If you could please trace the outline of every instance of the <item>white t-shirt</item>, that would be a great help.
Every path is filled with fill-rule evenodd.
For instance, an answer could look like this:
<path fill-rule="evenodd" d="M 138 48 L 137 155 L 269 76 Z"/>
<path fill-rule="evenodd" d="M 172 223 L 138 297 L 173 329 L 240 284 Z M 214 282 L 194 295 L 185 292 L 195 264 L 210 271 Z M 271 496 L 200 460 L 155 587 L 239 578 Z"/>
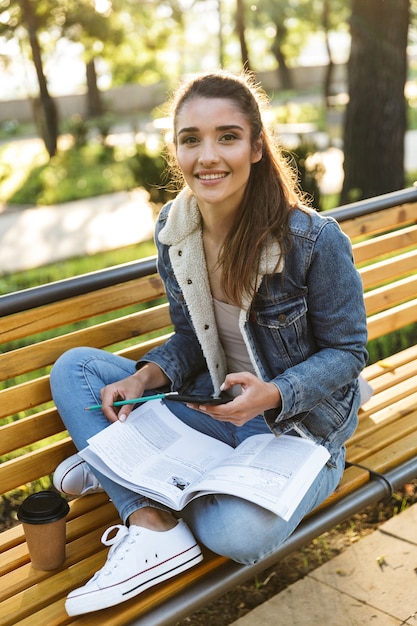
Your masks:
<path fill-rule="evenodd" d="M 247 349 L 239 329 L 239 316 L 240 310 L 237 306 L 222 302 L 213 298 L 214 309 L 219 336 L 226 356 L 228 373 L 247 371 L 255 374 Z M 236 385 L 227 391 L 233 396 L 238 396 L 241 392 L 240 385 Z"/>

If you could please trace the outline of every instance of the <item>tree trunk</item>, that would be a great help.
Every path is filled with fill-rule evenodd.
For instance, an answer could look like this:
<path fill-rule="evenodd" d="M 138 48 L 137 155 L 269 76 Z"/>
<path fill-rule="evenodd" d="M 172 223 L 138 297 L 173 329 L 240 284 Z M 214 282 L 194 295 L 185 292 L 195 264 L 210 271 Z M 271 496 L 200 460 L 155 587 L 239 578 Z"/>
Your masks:
<path fill-rule="evenodd" d="M 249 58 L 248 50 L 245 37 L 245 17 L 244 0 L 237 0 L 236 15 L 236 27 L 240 43 L 242 66 L 249 71 L 251 68 Z"/>
<path fill-rule="evenodd" d="M 56 155 L 58 134 L 58 118 L 56 106 L 48 91 L 46 78 L 44 74 L 39 43 L 37 36 L 37 31 L 36 18 L 31 5 L 30 0 L 21 0 L 24 19 L 27 25 L 33 60 L 35 66 L 39 87 L 39 95 L 40 109 L 36 121 L 50 158 Z"/>
<path fill-rule="evenodd" d="M 87 117 L 97 117 L 103 114 L 103 109 L 101 95 L 97 85 L 97 74 L 94 59 L 91 59 L 86 65 L 87 98 Z"/>
<path fill-rule="evenodd" d="M 332 93 L 332 84 L 334 69 L 334 63 L 329 38 L 329 34 L 330 26 L 329 22 L 330 4 L 329 0 L 324 0 L 322 11 L 322 24 L 325 36 L 325 43 L 329 61 L 326 69 L 323 86 L 323 91 L 326 108 L 330 108 L 330 101 Z"/>
<path fill-rule="evenodd" d="M 351 33 L 351 53 L 348 67 L 349 101 L 346 112 L 344 131 L 345 177 L 341 197 L 341 204 L 404 188 L 404 139 L 406 128 L 406 112 L 404 91 L 407 69 L 406 47 L 409 18 L 409 0 L 352 0 Z"/>
<path fill-rule="evenodd" d="M 219 29 L 218 33 L 219 59 L 219 67 L 223 68 L 225 64 L 224 44 L 223 29 L 222 5 L 222 0 L 217 0 L 218 24 Z"/>
<path fill-rule="evenodd" d="M 275 57 L 277 61 L 278 65 L 278 74 L 281 88 L 285 90 L 289 90 L 293 88 L 293 82 L 291 73 L 288 67 L 284 53 L 281 47 L 280 43 L 283 38 L 279 29 L 278 24 L 275 24 L 277 32 L 273 45 L 271 47 L 271 51 Z"/>

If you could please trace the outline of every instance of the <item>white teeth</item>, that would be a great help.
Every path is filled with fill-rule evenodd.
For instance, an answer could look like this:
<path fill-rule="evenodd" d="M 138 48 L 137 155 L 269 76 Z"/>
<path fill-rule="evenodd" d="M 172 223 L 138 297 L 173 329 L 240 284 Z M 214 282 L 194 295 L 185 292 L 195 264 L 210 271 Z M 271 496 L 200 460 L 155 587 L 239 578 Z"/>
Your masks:
<path fill-rule="evenodd" d="M 214 180 L 223 178 L 227 175 L 225 173 L 223 174 L 199 174 L 198 177 L 199 178 L 203 180 Z"/>

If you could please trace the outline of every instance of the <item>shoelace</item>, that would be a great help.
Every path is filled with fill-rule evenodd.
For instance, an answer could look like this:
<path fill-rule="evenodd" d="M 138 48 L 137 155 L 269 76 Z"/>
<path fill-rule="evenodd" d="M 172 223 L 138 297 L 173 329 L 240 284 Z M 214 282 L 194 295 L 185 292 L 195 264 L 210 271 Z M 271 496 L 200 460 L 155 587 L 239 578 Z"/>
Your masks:
<path fill-rule="evenodd" d="M 110 574 L 112 569 L 116 568 L 118 566 L 119 562 L 124 560 L 126 553 L 130 551 L 131 546 L 135 544 L 136 538 L 141 533 L 136 528 L 133 533 L 125 526 L 121 525 L 115 525 L 108 528 L 103 534 L 101 540 L 104 545 L 111 546 L 109 552 L 106 564 L 105 564 L 99 573 L 106 575 Z M 109 539 L 109 535 L 115 530 L 118 530 L 115 536 Z M 124 542 L 124 546 L 120 545 Z"/>

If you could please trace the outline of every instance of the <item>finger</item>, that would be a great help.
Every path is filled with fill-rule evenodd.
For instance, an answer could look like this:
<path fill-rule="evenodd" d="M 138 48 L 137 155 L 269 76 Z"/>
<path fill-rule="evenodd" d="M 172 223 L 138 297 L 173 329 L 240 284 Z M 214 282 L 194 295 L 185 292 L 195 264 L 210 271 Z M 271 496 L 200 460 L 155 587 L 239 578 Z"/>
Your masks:
<path fill-rule="evenodd" d="M 118 420 L 118 414 L 115 410 L 112 405 L 106 405 L 102 404 L 102 411 L 105 416 L 110 422 L 114 422 Z"/>
<path fill-rule="evenodd" d="M 104 414 L 109 421 L 114 422 L 118 420 L 119 418 L 120 409 L 115 407 L 113 403 L 121 397 L 117 394 L 109 393 L 102 393 L 102 410 Z"/>
<path fill-rule="evenodd" d="M 247 385 L 257 381 L 257 378 L 252 374 L 248 372 L 235 372 L 227 374 L 223 383 L 220 387 L 221 391 L 226 390 L 236 385 Z"/>
<path fill-rule="evenodd" d="M 117 418 L 120 422 L 125 422 L 129 416 L 134 407 L 134 405 L 130 404 L 128 404 L 121 407 L 118 413 Z"/>
<path fill-rule="evenodd" d="M 203 405 L 188 403 L 186 403 L 186 406 L 194 410 L 210 414 L 210 410 L 213 408 L 212 406 L 208 407 L 207 405 Z"/>

